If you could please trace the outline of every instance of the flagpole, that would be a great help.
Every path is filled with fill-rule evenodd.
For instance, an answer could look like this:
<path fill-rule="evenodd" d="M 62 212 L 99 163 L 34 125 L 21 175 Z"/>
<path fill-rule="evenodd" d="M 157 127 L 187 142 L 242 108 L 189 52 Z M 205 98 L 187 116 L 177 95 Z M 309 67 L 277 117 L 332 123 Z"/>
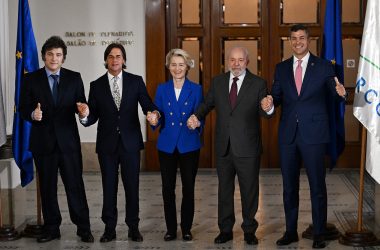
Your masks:
<path fill-rule="evenodd" d="M 360 173 L 360 177 L 358 205 L 358 211 L 357 230 L 347 230 L 344 235 L 339 238 L 339 243 L 344 245 L 358 247 L 375 246 L 380 245 L 380 242 L 372 232 L 363 228 L 363 224 L 362 220 L 363 214 L 363 203 L 364 181 L 364 177 L 366 154 L 367 132 L 366 128 L 362 125 L 362 141 L 361 150 Z"/>

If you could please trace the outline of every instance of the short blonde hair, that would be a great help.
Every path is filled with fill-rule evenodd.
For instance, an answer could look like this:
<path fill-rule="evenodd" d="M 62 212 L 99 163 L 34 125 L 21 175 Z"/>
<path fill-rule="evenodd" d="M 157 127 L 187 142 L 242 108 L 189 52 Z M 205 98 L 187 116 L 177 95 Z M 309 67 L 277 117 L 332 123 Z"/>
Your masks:
<path fill-rule="evenodd" d="M 193 67 L 193 62 L 189 54 L 184 50 L 177 48 L 176 48 L 169 51 L 166 56 L 166 60 L 165 64 L 167 68 L 169 68 L 170 62 L 173 56 L 178 56 L 183 58 L 187 66 L 187 70 L 188 70 Z"/>

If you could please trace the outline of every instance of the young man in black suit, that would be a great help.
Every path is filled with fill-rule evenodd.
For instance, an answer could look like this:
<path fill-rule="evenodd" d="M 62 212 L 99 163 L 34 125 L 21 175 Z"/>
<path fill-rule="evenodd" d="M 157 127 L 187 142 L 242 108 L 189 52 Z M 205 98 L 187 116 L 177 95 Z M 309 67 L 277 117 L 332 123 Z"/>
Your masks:
<path fill-rule="evenodd" d="M 52 36 L 43 45 L 41 53 L 45 66 L 37 71 L 26 74 L 23 83 L 21 92 L 20 111 L 23 119 L 30 121 L 32 125 L 29 148 L 32 153 L 38 174 L 44 223 L 44 234 L 36 240 L 41 243 L 61 238 L 59 228 L 62 220 L 57 197 L 57 180 L 59 171 L 65 188 L 70 216 L 73 223 L 77 225 L 77 234 L 83 242 L 94 242 L 90 228 L 89 213 L 82 175 L 83 170 L 80 140 L 75 114 L 78 113 L 77 102 L 86 103 L 83 84 L 80 74 L 62 67 L 67 54 L 67 48 L 64 42 L 60 37 Z"/>

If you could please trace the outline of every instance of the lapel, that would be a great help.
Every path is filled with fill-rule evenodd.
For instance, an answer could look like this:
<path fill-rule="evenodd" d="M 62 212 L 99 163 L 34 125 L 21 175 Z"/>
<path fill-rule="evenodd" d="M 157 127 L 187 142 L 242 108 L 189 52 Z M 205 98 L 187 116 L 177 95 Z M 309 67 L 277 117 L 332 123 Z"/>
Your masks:
<path fill-rule="evenodd" d="M 180 95 L 178 101 L 178 106 L 179 110 L 178 114 L 180 118 L 181 116 L 181 107 L 183 107 L 187 105 L 187 100 L 191 93 L 192 92 L 191 89 L 189 80 L 186 77 L 184 84 L 180 93 Z"/>
<path fill-rule="evenodd" d="M 49 103 L 50 103 L 53 108 L 54 106 L 54 102 L 51 89 L 49 83 L 47 74 L 45 68 L 42 68 L 40 72 L 41 83 L 42 91 L 43 89 L 42 93 L 46 93 L 47 98 Z"/>
<path fill-rule="evenodd" d="M 101 91 L 100 96 L 104 96 L 105 100 L 105 104 L 106 103 L 110 102 L 113 109 L 117 110 L 117 108 L 113 98 L 109 82 L 108 76 L 108 72 L 106 72 L 102 77 L 100 83 L 102 84 L 102 88 L 100 88 Z M 124 80 L 124 77 L 123 78 Z"/>
<path fill-rule="evenodd" d="M 127 72 L 123 71 L 122 76 L 123 76 L 122 83 L 123 88 L 122 91 L 122 95 L 121 99 L 120 110 L 122 110 L 127 104 L 128 99 L 127 97 L 129 92 L 129 88 L 132 83 L 130 78 Z M 116 104 L 114 102 L 114 106 L 117 110 Z M 112 101 L 113 99 L 112 95 L 111 93 Z"/>
<path fill-rule="evenodd" d="M 179 108 L 179 104 L 176 99 L 174 88 L 174 84 L 173 80 L 169 80 L 168 84 L 165 85 L 165 91 L 167 98 L 169 107 L 170 106 L 171 106 L 176 116 L 179 117 L 180 112 Z M 182 94 L 182 89 L 181 92 L 180 97 Z"/>
<path fill-rule="evenodd" d="M 307 91 L 308 86 L 310 85 L 310 80 L 309 82 L 310 77 L 314 74 L 313 71 L 314 73 L 315 60 L 315 56 L 310 53 L 310 55 L 304 77 L 302 84 L 300 96 L 306 91 Z"/>
<path fill-rule="evenodd" d="M 292 89 L 291 93 L 294 94 L 295 97 L 298 98 L 298 94 L 296 85 L 295 81 L 295 77 L 293 67 L 294 62 L 294 58 L 293 56 L 287 60 L 287 68 L 286 72 L 288 72 L 288 79 L 290 79 L 289 83 L 290 83 L 291 86 L 289 87 Z M 302 92 L 302 86 L 301 88 L 301 94 Z"/>
<path fill-rule="evenodd" d="M 253 85 L 252 80 L 252 75 L 248 69 L 246 69 L 246 74 L 243 80 L 242 84 L 238 93 L 237 99 L 236 103 L 235 108 L 237 107 L 243 98 L 246 94 L 248 89 Z"/>
<path fill-rule="evenodd" d="M 226 103 L 228 106 L 230 111 L 232 111 L 231 104 L 230 106 L 229 93 L 229 88 L 230 72 L 226 72 L 228 73 L 225 73 L 221 81 L 220 86 L 215 86 L 216 89 L 219 89 L 219 87 L 222 94 L 223 99 L 224 99 L 222 103 Z M 219 83 L 217 83 L 218 85 L 219 85 Z"/>
<path fill-rule="evenodd" d="M 68 94 L 69 89 L 70 90 L 69 86 L 70 82 L 67 76 L 67 71 L 63 68 L 61 68 L 60 71 L 58 86 L 58 98 L 56 107 L 59 107 L 62 102 L 63 97 Z M 52 99 L 53 101 L 53 96 Z"/>

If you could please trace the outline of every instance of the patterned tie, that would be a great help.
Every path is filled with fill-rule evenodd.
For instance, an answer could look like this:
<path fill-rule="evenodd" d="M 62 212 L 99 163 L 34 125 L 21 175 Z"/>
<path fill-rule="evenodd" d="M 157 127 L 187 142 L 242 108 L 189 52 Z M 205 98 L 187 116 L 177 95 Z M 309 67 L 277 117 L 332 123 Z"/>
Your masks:
<path fill-rule="evenodd" d="M 230 91 L 229 96 L 231 108 L 234 109 L 235 105 L 236 105 L 237 95 L 237 82 L 239 79 L 238 77 L 234 77 L 233 80 Z"/>
<path fill-rule="evenodd" d="M 114 99 L 116 105 L 119 111 L 120 107 L 121 99 L 120 95 L 120 91 L 119 87 L 117 83 L 118 79 L 118 76 L 115 76 L 113 79 L 113 88 L 112 95 Z"/>
<path fill-rule="evenodd" d="M 298 94 L 299 96 L 300 94 L 300 93 L 302 85 L 302 68 L 301 63 L 302 65 L 302 60 L 297 60 L 298 64 L 295 71 L 295 78 L 296 86 Z"/>
<path fill-rule="evenodd" d="M 52 94 L 55 106 L 57 104 L 58 98 L 58 77 L 60 76 L 56 75 L 52 75 L 54 74 L 50 75 L 53 79 Z"/>

